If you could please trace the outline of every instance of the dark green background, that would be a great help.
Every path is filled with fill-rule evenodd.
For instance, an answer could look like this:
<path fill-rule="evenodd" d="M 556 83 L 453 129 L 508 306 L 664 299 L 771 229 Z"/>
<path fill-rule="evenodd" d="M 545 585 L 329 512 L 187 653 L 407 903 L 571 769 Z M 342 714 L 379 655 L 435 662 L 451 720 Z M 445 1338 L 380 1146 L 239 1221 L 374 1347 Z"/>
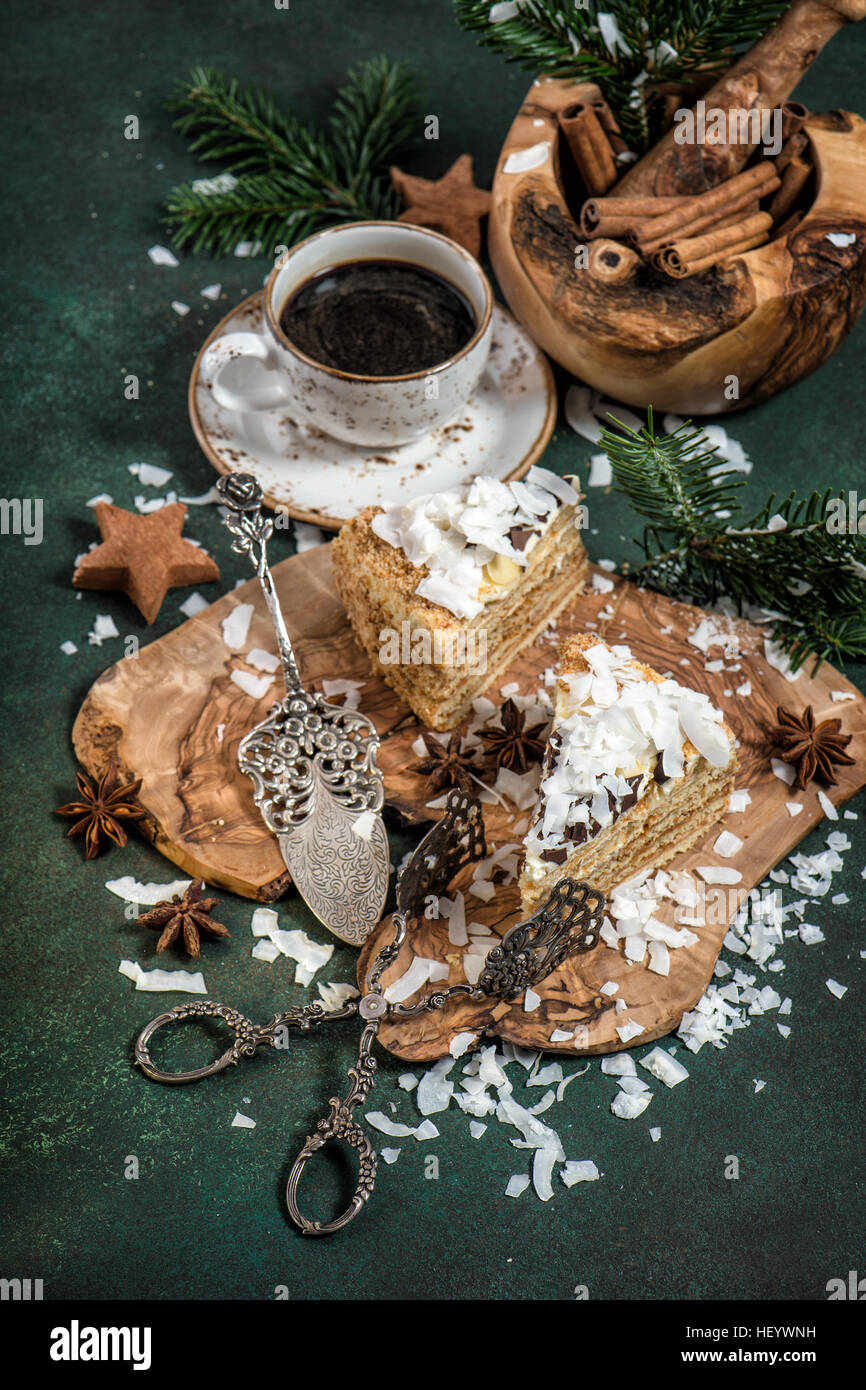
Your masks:
<path fill-rule="evenodd" d="M 286 13 L 264 0 L 89 3 L 4 6 L 6 141 L 3 496 L 43 496 L 46 539 L 37 547 L 3 536 L 4 742 L 3 1089 L 4 1216 L 0 1276 L 44 1278 L 46 1297 L 269 1299 L 280 1284 L 295 1298 L 568 1298 L 583 1283 L 593 1299 L 823 1298 L 826 1280 L 866 1264 L 862 1243 L 862 1068 L 863 822 L 844 824 L 855 845 L 834 887 L 851 894 L 848 907 L 818 903 L 810 915 L 828 935 L 823 947 L 788 946 L 780 987 L 794 998 L 791 1039 L 782 1041 L 771 1018 L 738 1035 L 726 1054 L 706 1049 L 689 1061 L 691 1080 L 673 1092 L 659 1086 L 648 1114 L 629 1125 L 608 1114 L 614 1085 L 593 1066 L 551 1115 L 571 1157 L 595 1157 L 605 1177 L 543 1203 L 502 1196 L 508 1175 L 527 1166 L 496 1123 L 477 1144 L 457 1112 L 435 1117 L 442 1137 L 432 1145 L 405 1141 L 397 1166 L 383 1169 L 364 1220 L 331 1242 L 303 1242 L 282 1216 L 286 1162 L 344 1077 L 356 1032 L 350 1023 L 198 1087 L 174 1091 L 149 1085 L 130 1066 L 131 1039 L 165 998 L 140 994 L 115 971 L 122 955 L 153 965 L 154 937 L 127 921 L 103 880 L 122 874 L 168 880 L 173 869 L 140 840 L 89 864 L 50 810 L 73 793 L 70 723 L 91 681 L 122 653 L 120 641 L 90 648 L 85 637 L 96 612 L 112 612 L 122 633 L 148 640 L 176 626 L 184 591 L 171 592 L 151 630 L 121 595 L 74 594 L 69 582 L 74 557 L 96 534 L 85 500 L 104 489 L 128 507 L 139 488 L 126 466 L 137 459 L 171 467 L 178 493 L 200 494 L 214 480 L 186 421 L 186 380 L 200 341 L 226 309 L 261 282 L 266 263 L 186 257 L 176 271 L 152 266 L 145 250 L 164 236 L 159 207 L 173 181 L 210 172 L 189 160 L 162 104 L 175 79 L 200 62 L 264 83 L 313 117 L 324 116 L 333 87 L 356 58 L 383 50 L 417 65 L 426 111 L 440 116 L 440 143 L 420 146 L 410 167 L 435 176 L 465 149 L 474 153 L 479 183 L 489 184 L 497 151 L 530 78 L 481 50 L 454 26 L 446 0 L 394 3 L 294 0 Z M 862 326 L 817 376 L 728 424 L 756 462 L 748 497 L 797 486 L 864 487 L 862 395 L 866 332 Z M 207 948 L 203 965 L 210 993 L 259 1018 L 307 994 L 288 984 L 292 966 L 250 961 L 249 902 L 224 897 L 221 912 L 234 940 Z M 813 108 L 861 105 L 866 28 L 841 33 L 797 93 Z M 593 491 L 591 554 L 624 559 L 635 524 L 622 502 Z M 187 529 L 219 558 L 225 587 L 246 572 L 229 550 L 214 508 L 192 509 Z M 592 449 L 560 423 L 544 462 L 581 469 Z M 387 1108 L 401 1064 L 384 1055 L 374 1104 Z M 322 934 L 292 895 L 280 908 L 283 921 Z M 340 948 L 322 979 L 351 979 L 352 953 Z M 228 1128 L 237 1106 L 259 1120 L 252 1133 Z M 141 377 L 141 401 L 123 400 L 124 373 Z M 217 306 L 201 299 L 200 287 L 219 279 L 225 293 Z M 823 986 L 829 975 L 851 986 L 841 1004 Z M 723 1179 L 725 1155 L 741 1157 L 740 1181 Z M 123 139 L 123 118 L 139 115 L 141 140 Z M 440 1156 L 440 1180 L 424 1180 L 424 1155 Z M 139 1156 L 140 1180 L 124 1180 L 124 1158 Z M 194 306 L 183 320 L 170 310 L 172 298 Z M 81 648 L 71 659 L 57 649 L 69 637 Z M 662 1125 L 662 1142 L 650 1144 L 648 1124 Z M 281 535 L 274 559 L 292 551 Z M 755 1098 L 753 1076 L 768 1082 Z"/>

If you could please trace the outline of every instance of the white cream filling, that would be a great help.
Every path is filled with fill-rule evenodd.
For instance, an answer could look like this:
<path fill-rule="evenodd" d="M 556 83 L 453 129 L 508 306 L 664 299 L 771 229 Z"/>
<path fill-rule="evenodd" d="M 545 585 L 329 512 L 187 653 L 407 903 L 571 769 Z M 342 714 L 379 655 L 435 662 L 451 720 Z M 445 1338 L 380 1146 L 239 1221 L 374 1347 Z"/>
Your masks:
<path fill-rule="evenodd" d="M 727 767 L 732 753 L 721 713 L 706 696 L 668 679 L 658 683 L 646 680 L 632 661 L 628 647 L 598 644 L 583 653 L 590 670 L 559 677 L 554 728 L 561 741 L 549 772 L 541 783 L 537 817 L 526 838 L 526 877 L 533 883 L 550 871 L 551 863 L 540 858 L 545 849 L 573 848 L 566 832 L 572 825 L 595 823 L 590 839 L 613 823 L 619 804 L 636 791 L 639 800 L 651 794 L 663 796 L 686 774 L 685 742 L 689 740 L 697 751 L 690 763 L 703 756 L 715 767 Z M 658 763 L 668 780 L 660 785 L 653 776 Z M 627 780 L 640 774 L 644 780 L 634 789 Z M 611 809 L 609 793 L 616 802 Z"/>
<path fill-rule="evenodd" d="M 462 618 L 472 619 L 482 611 L 485 602 L 503 597 L 519 580 L 541 538 L 548 532 L 562 506 L 577 506 L 580 496 L 568 482 L 546 469 L 533 466 L 524 480 L 506 483 L 489 476 L 477 477 L 469 486 L 415 498 L 410 503 L 393 505 L 372 518 L 371 529 L 381 539 L 402 551 L 413 566 L 427 568 L 428 574 L 418 582 L 415 592 Z M 535 531 L 522 549 L 513 544 L 508 533 L 515 527 Z"/>

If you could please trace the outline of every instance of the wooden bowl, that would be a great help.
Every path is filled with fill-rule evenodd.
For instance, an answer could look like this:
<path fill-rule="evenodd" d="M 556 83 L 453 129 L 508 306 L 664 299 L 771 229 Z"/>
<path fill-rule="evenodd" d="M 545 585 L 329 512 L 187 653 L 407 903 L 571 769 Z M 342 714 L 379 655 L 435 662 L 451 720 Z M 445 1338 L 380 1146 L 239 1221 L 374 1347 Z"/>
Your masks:
<path fill-rule="evenodd" d="M 501 289 L 511 309 L 545 351 L 585 383 L 629 404 L 691 414 L 718 414 L 758 403 L 807 376 L 834 352 L 855 322 L 866 299 L 866 123 L 856 114 L 838 111 L 809 117 L 803 129 L 809 138 L 815 173 L 813 202 L 800 223 L 786 235 L 688 279 L 674 280 L 642 262 L 621 285 L 603 282 L 588 268 L 575 267 L 575 250 L 584 243 L 575 215 L 584 196 L 559 133 L 557 111 L 563 107 L 600 98 L 596 85 L 541 78 L 534 83 L 504 142 L 494 181 L 489 231 L 490 255 Z M 534 166 L 505 173 L 506 160 L 516 152 L 546 146 L 516 164 Z M 856 240 L 840 248 L 827 239 L 828 233 L 853 233 Z"/>

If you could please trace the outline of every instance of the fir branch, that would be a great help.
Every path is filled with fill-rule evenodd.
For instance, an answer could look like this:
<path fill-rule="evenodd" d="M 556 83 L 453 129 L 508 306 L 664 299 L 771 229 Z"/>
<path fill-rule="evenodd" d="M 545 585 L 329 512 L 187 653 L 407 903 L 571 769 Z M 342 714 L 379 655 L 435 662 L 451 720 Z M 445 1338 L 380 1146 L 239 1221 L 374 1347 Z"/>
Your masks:
<path fill-rule="evenodd" d="M 291 244 L 333 222 L 394 218 L 398 202 L 387 177 L 388 166 L 407 145 L 421 117 L 409 68 L 380 56 L 355 66 L 338 92 L 325 131 L 317 130 L 279 107 L 273 98 L 254 87 L 245 88 L 212 69 L 196 68 L 170 104 L 178 114 L 174 127 L 190 141 L 190 150 L 205 161 L 220 161 L 225 168 L 216 189 L 206 190 L 187 182 L 172 189 L 166 204 L 167 222 L 176 245 L 225 255 L 246 239 L 270 251 L 275 244 Z"/>
<path fill-rule="evenodd" d="M 828 529 L 828 506 L 833 495 L 830 489 L 801 498 L 793 492 L 779 504 L 772 494 L 756 514 L 736 525 L 723 523 L 718 511 L 734 514 L 743 511 L 736 494 L 744 481 L 719 461 L 705 434 L 686 423 L 670 435 L 656 434 L 650 408 L 647 428 L 635 431 L 610 417 L 622 433 L 604 429 L 600 442 L 610 460 L 617 488 L 647 522 L 640 544 L 647 559 L 630 570 L 633 576 L 648 587 L 713 605 L 723 596 L 733 599 L 742 613 L 761 609 L 772 618 L 772 635 L 789 655 L 794 670 L 814 656 L 816 669 L 828 657 L 866 658 L 866 536 Z"/>
<path fill-rule="evenodd" d="M 697 71 L 714 74 L 728 68 L 736 55 L 761 37 L 787 6 L 786 0 L 709 0 L 701 5 L 694 0 L 588 0 L 581 6 L 573 0 L 518 0 L 515 13 L 498 20 L 489 0 L 455 0 L 456 19 L 484 45 L 523 67 L 557 77 L 597 82 L 615 113 L 631 149 L 641 155 L 663 132 L 663 105 L 655 89 L 663 83 L 691 83 Z M 624 43 L 607 45 L 598 23 L 599 12 L 614 18 Z"/>

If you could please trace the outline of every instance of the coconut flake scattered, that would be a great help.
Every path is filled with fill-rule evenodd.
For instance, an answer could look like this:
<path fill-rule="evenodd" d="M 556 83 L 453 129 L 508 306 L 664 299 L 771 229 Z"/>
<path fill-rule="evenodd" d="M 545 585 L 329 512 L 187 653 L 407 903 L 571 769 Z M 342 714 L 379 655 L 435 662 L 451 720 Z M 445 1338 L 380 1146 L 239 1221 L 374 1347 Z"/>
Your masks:
<path fill-rule="evenodd" d="M 426 570 L 414 592 L 462 618 L 471 619 L 481 612 L 486 601 L 501 598 L 519 578 L 540 538 L 551 527 L 561 505 L 577 505 L 580 495 L 563 479 L 547 469 L 532 468 L 524 480 L 507 483 L 489 476 L 478 476 L 471 484 L 434 494 L 424 494 L 407 503 L 394 504 L 372 518 L 371 529 L 381 540 L 402 551 L 412 566 Z"/>
<path fill-rule="evenodd" d="M 848 987 L 840 984 L 835 979 L 829 978 L 825 982 L 827 988 L 833 996 L 840 1000 L 847 992 Z"/>
<path fill-rule="evenodd" d="M 502 167 L 502 172 L 507 174 L 516 173 L 523 173 L 540 166 L 547 160 L 551 145 L 551 141 L 542 141 L 518 151 L 512 151 L 507 157 Z"/>
<path fill-rule="evenodd" d="M 64 654 L 69 655 L 77 653 L 78 649 L 76 645 L 71 640 L 66 640 L 60 644 L 60 649 Z"/>
<path fill-rule="evenodd" d="M 237 1110 L 231 1123 L 231 1127 L 246 1129 L 254 1129 L 256 1126 L 256 1121 Z"/>
<path fill-rule="evenodd" d="M 186 618 L 192 618 L 210 606 L 208 601 L 198 592 L 194 590 L 179 606 L 180 611 Z"/>
<path fill-rule="evenodd" d="M 136 990 L 147 992 L 168 992 L 173 991 L 200 994 L 206 994 L 207 990 L 202 973 L 179 970 L 167 970 L 157 969 L 146 971 L 136 961 L 122 960 L 118 968 L 120 973 L 135 982 Z"/>
<path fill-rule="evenodd" d="M 143 906 L 154 906 L 163 901 L 168 901 L 175 895 L 182 896 L 193 881 L 189 879 L 178 880 L 167 883 L 142 883 L 128 875 L 120 878 L 106 881 L 104 886 L 112 893 L 128 902 L 132 902 Z"/>
<path fill-rule="evenodd" d="M 272 673 L 276 671 L 281 663 L 279 657 L 272 653 L 259 648 L 252 648 L 247 654 L 245 659 L 247 663 L 263 671 Z"/>
<path fill-rule="evenodd" d="M 365 1119 L 374 1129 L 391 1137 L 407 1138 L 412 1137 L 421 1142 L 439 1137 L 439 1132 L 432 1120 L 426 1119 L 419 1125 L 414 1127 L 401 1123 L 392 1120 L 381 1112 L 369 1112 L 365 1114 Z"/>
<path fill-rule="evenodd" d="M 515 1174 L 510 1177 L 505 1190 L 505 1195 L 514 1198 L 518 1197 L 529 1188 L 531 1180 L 528 1174 Z"/>
<path fill-rule="evenodd" d="M 657 1079 L 661 1081 L 668 1087 L 673 1087 L 688 1078 L 689 1074 L 685 1067 L 667 1052 L 656 1046 L 651 1052 L 641 1059 L 640 1064 L 645 1068 Z"/>
<path fill-rule="evenodd" d="M 632 1120 L 638 1118 L 648 1107 L 652 1099 L 652 1093 L 631 1094 L 621 1089 L 611 1102 L 610 1109 L 615 1116 L 621 1119 Z"/>
<path fill-rule="evenodd" d="M 156 244 L 148 249 L 148 256 L 153 264 L 169 267 L 177 267 L 180 263 L 171 250 L 160 245 Z"/>
<path fill-rule="evenodd" d="M 94 620 L 94 625 L 88 636 L 89 645 L 100 647 L 106 639 L 117 638 L 120 634 L 111 615 L 97 614 Z"/>
<path fill-rule="evenodd" d="M 723 831 L 718 836 L 713 846 L 713 851 L 723 858 L 731 858 L 738 854 L 743 847 L 743 841 L 731 832 Z"/>
<path fill-rule="evenodd" d="M 253 603 L 243 603 L 235 606 L 226 617 L 222 619 L 221 625 L 224 644 L 232 650 L 239 651 L 244 647 L 254 610 Z"/>
<path fill-rule="evenodd" d="M 246 694 L 257 701 L 264 698 L 273 683 L 273 676 L 265 674 L 261 676 L 256 676 L 246 670 L 234 668 L 231 673 L 231 680 Z"/>
<path fill-rule="evenodd" d="M 856 234 L 852 233 L 826 233 L 825 237 L 835 248 L 843 248 L 856 243 Z"/>
<path fill-rule="evenodd" d="M 826 818 L 835 821 L 839 819 L 838 812 L 836 808 L 825 793 L 820 788 L 817 792 L 817 799 Z"/>
<path fill-rule="evenodd" d="M 571 1160 L 566 1162 L 560 1174 L 562 1180 L 566 1187 L 570 1188 L 576 1184 L 582 1182 L 599 1180 L 600 1175 L 597 1165 L 591 1160 L 575 1161 Z"/>

